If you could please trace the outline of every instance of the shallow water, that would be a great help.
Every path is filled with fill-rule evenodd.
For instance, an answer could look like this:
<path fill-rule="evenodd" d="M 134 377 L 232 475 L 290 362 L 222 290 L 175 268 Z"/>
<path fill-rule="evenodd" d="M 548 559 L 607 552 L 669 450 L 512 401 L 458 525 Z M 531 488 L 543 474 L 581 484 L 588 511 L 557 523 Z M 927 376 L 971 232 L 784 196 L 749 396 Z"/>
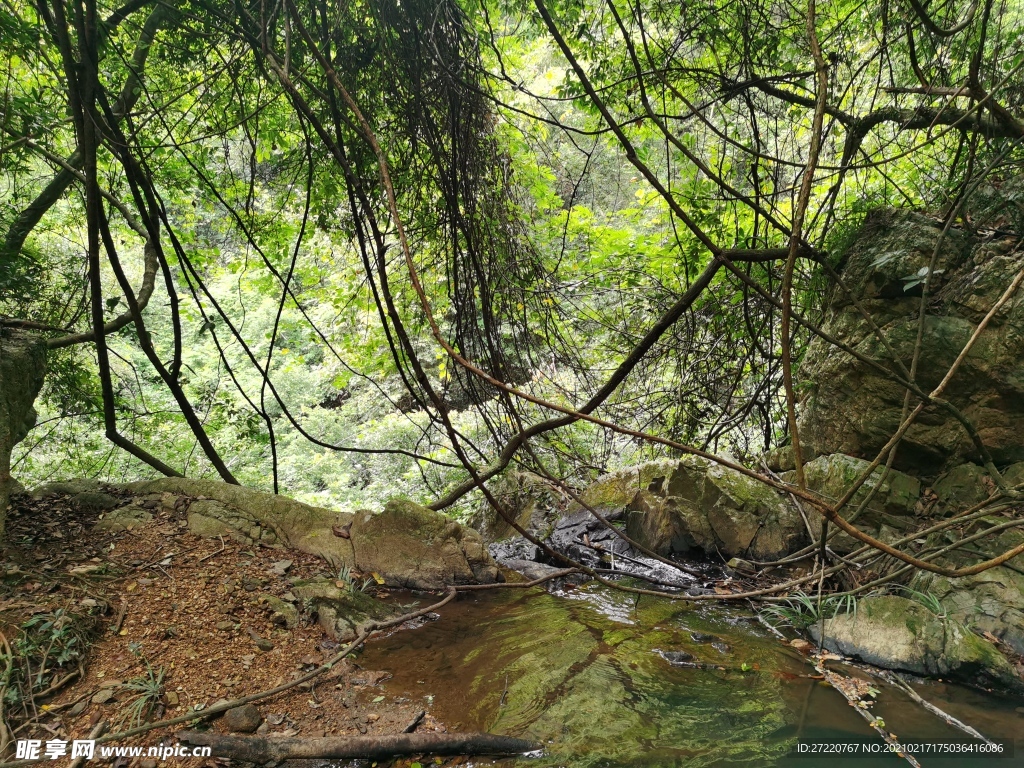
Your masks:
<path fill-rule="evenodd" d="M 432 702 L 430 710 L 453 730 L 484 730 L 537 740 L 546 746 L 543 757 L 506 761 L 502 764 L 596 768 L 648 768 L 676 766 L 862 766 L 907 764 L 895 756 L 859 759 L 830 756 L 795 757 L 796 740 L 827 741 L 880 740 L 837 692 L 808 677 L 814 670 L 794 651 L 773 637 L 744 611 L 717 606 L 684 604 L 586 586 L 558 594 L 511 590 L 467 596 L 441 609 L 441 620 L 373 642 L 363 653 L 360 665 L 393 673 L 388 692 Z M 920 695 L 996 740 L 1016 741 L 1014 758 L 919 758 L 924 766 L 1024 766 L 1024 715 L 1014 710 L 1022 703 L 943 683 L 921 683 Z M 882 691 L 873 710 L 904 742 L 960 739 L 963 735 L 909 700 L 903 693 L 878 683 Z M 670 665 L 658 651 L 682 651 L 715 668 L 690 668 Z"/>

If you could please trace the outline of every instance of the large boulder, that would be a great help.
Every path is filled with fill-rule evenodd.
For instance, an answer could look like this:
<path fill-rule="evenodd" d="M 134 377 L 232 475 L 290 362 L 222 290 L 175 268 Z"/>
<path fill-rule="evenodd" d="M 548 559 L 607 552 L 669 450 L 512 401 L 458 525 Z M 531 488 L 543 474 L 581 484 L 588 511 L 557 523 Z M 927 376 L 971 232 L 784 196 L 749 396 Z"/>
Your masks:
<path fill-rule="evenodd" d="M 860 599 L 854 612 L 838 615 L 824 621 L 824 645 L 827 649 L 858 658 L 876 666 L 928 676 L 940 676 L 968 684 L 1024 696 L 1024 683 L 1006 658 L 995 646 L 973 633 L 962 624 L 950 618 L 937 615 L 920 603 L 899 596 L 875 596 Z M 809 629 L 818 640 L 819 628 L 816 623 Z"/>
<path fill-rule="evenodd" d="M 383 511 L 377 514 L 367 511 L 356 512 L 350 534 L 354 552 L 355 567 L 364 572 L 377 572 L 390 585 L 410 588 L 431 589 L 452 584 L 493 583 L 499 580 L 499 572 L 479 533 L 441 514 L 407 500 L 392 500 L 387 503 Z"/>
<path fill-rule="evenodd" d="M 954 579 L 928 572 L 918 572 L 910 584 L 914 589 L 934 595 L 941 603 L 950 616 L 981 631 L 990 633 L 1020 654 L 1024 654 L 1024 554 L 1004 564 L 973 575 Z M 1009 529 L 982 537 L 964 548 L 952 551 L 936 562 L 948 567 L 962 567 L 992 558 L 1024 543 L 1024 531 Z M 928 547 L 943 547 L 1006 522 L 1006 518 L 994 515 L 974 521 L 964 530 L 948 530 L 929 536 Z"/>
<path fill-rule="evenodd" d="M 805 540 L 805 529 L 797 511 L 783 500 L 776 491 L 758 480 L 736 470 L 693 456 L 682 459 L 671 466 L 660 465 L 665 474 L 654 477 L 644 492 L 635 493 L 626 517 L 626 530 L 631 537 L 660 554 L 690 554 L 695 551 L 730 558 L 739 556 L 760 560 L 775 559 L 799 547 Z"/>
<path fill-rule="evenodd" d="M 867 503 L 854 524 L 861 530 L 877 538 L 883 530 L 898 532 L 907 530 L 915 524 L 914 515 L 921 491 L 920 480 L 899 471 L 877 467 L 839 513 L 845 519 L 850 519 L 867 499 Z M 816 458 L 804 465 L 806 487 L 832 504 L 845 496 L 853 484 L 870 466 L 868 461 L 843 454 L 830 454 Z M 830 538 L 830 545 L 834 551 L 844 554 L 862 546 L 861 542 L 843 531 Z M 810 505 L 806 505 L 808 516 L 808 523 L 815 536 L 820 534 L 822 518 Z M 791 483 L 796 483 L 795 472 L 782 473 L 782 478 Z"/>
<path fill-rule="evenodd" d="M 940 382 L 973 333 L 978 322 L 991 309 L 1024 264 L 1024 254 L 1016 237 L 982 241 L 954 226 L 943 236 L 940 222 L 914 212 L 879 211 L 871 214 L 844 252 L 842 273 L 845 283 L 886 339 L 883 345 L 846 292 L 837 287 L 828 305 L 823 329 L 847 345 L 895 370 L 887 346 L 909 366 L 917 341 L 922 277 L 938 247 L 917 373 L 917 383 L 928 392 Z M 800 407 L 800 430 L 810 455 L 841 453 L 871 459 L 898 429 L 905 390 L 875 369 L 817 337 L 808 346 L 798 374 L 804 394 Z M 1024 460 L 1024 322 L 1024 300 L 1008 301 L 981 334 L 944 394 L 970 419 L 998 465 Z M 943 468 L 980 458 L 965 430 L 948 412 L 936 406 L 926 408 L 905 436 L 897 452 L 894 468 L 934 475 Z"/>
<path fill-rule="evenodd" d="M 3 540 L 5 520 L 10 495 L 17 487 L 11 475 L 11 454 L 14 446 L 24 438 L 35 424 L 36 414 L 33 403 L 43 383 L 46 369 L 46 348 L 44 340 L 32 334 L 9 328 L 0 328 L 0 541 Z"/>

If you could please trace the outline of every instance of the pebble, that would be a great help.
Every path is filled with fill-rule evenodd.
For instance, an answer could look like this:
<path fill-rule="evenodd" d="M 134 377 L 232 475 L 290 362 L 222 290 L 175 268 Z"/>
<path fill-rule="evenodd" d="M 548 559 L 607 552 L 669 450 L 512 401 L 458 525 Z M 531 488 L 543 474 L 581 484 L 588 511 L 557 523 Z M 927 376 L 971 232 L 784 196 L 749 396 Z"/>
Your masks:
<path fill-rule="evenodd" d="M 274 649 L 274 644 L 269 640 L 262 638 L 255 638 L 254 643 L 259 650 L 264 652 L 268 652 Z"/>
<path fill-rule="evenodd" d="M 92 697 L 91 702 L 95 704 L 105 704 L 114 698 L 114 693 L 112 689 L 108 688 L 104 688 L 99 691 Z"/>
<path fill-rule="evenodd" d="M 294 562 L 290 560 L 281 560 L 271 564 L 270 568 L 273 573 L 280 576 L 284 576 L 291 567 Z"/>
<path fill-rule="evenodd" d="M 179 703 L 179 696 L 177 692 L 171 691 L 167 691 L 164 695 L 165 701 L 168 706 L 177 706 Z"/>
<path fill-rule="evenodd" d="M 263 717 L 257 708 L 251 704 L 244 705 L 230 709 L 224 714 L 223 721 L 226 728 L 232 732 L 245 733 L 251 733 L 257 730 L 263 721 Z"/>
<path fill-rule="evenodd" d="M 220 621 L 215 625 L 217 630 L 230 630 L 234 628 L 234 622 L 230 621 Z"/>
<path fill-rule="evenodd" d="M 789 645 L 802 653 L 808 653 L 814 648 L 813 644 L 801 638 L 795 638 L 789 642 Z"/>
<path fill-rule="evenodd" d="M 663 651 L 662 655 L 669 663 L 674 664 L 682 663 L 690 661 L 694 658 L 692 654 L 682 651 Z"/>

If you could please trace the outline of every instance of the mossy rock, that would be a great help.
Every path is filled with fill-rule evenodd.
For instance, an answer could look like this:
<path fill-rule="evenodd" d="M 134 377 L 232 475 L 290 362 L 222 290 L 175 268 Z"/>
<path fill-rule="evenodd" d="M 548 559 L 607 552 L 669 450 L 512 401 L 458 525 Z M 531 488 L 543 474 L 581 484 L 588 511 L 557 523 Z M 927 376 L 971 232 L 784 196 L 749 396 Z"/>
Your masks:
<path fill-rule="evenodd" d="M 940 477 L 932 486 L 944 511 L 953 512 L 972 507 L 990 497 L 993 486 L 986 470 L 982 467 L 972 463 L 966 463 L 955 467 Z"/>
<path fill-rule="evenodd" d="M 992 644 L 973 633 L 958 621 L 937 615 L 920 603 L 903 597 L 889 595 L 863 598 L 858 603 L 855 611 L 838 615 L 824 622 L 825 647 L 883 668 L 905 671 L 926 676 L 940 676 L 971 685 L 1024 696 L 1024 683 L 1006 657 Z M 818 626 L 812 625 L 811 631 L 817 640 Z"/>
<path fill-rule="evenodd" d="M 166 493 L 193 498 L 189 506 L 189 527 L 194 534 L 205 536 L 229 535 L 238 540 L 252 543 L 277 544 L 322 557 L 334 567 L 354 566 L 353 550 L 349 540 L 333 535 L 332 529 L 352 522 L 352 515 L 305 504 L 282 495 L 277 495 L 217 481 L 186 478 L 162 478 L 128 484 L 125 488 L 136 495 Z"/>
<path fill-rule="evenodd" d="M 392 618 L 401 612 L 398 608 L 357 590 L 353 590 L 342 582 L 342 586 L 329 578 L 295 582 L 291 590 L 317 617 L 318 622 L 325 632 L 339 642 L 346 642 L 353 639 L 371 623 Z"/>
<path fill-rule="evenodd" d="M 127 505 L 107 513 L 94 525 L 94 529 L 112 532 L 117 532 L 139 528 L 148 524 L 152 521 L 153 517 L 149 511 L 134 505 Z"/>
<path fill-rule="evenodd" d="M 885 473 L 884 467 L 877 467 L 842 510 L 842 516 L 847 519 L 864 501 L 870 492 L 875 491 L 864 512 L 858 519 L 858 523 L 876 527 L 884 523 L 900 530 L 906 529 L 921 493 L 921 484 L 917 478 L 895 470 Z M 805 481 L 808 489 L 813 491 L 830 503 L 839 500 L 870 465 L 868 461 L 843 454 L 832 454 L 818 457 L 804 466 Z M 809 522 L 816 535 L 820 531 L 821 521 L 820 514 L 809 515 Z M 787 482 L 796 483 L 795 471 L 781 475 Z"/>
<path fill-rule="evenodd" d="M 499 572 L 479 533 L 441 514 L 408 500 L 396 499 L 388 502 L 379 514 L 364 510 L 356 513 L 350 533 L 354 552 L 355 567 L 364 572 L 376 572 L 391 586 L 421 589 L 436 589 L 450 584 L 493 583 L 499 579 Z"/>

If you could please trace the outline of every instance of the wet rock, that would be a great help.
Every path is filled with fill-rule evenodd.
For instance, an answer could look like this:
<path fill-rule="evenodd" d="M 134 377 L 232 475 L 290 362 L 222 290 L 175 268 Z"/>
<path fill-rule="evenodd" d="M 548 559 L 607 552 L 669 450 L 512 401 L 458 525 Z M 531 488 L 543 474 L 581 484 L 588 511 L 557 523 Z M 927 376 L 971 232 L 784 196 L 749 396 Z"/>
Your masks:
<path fill-rule="evenodd" d="M 252 733 L 256 731 L 263 721 L 262 715 L 254 705 L 250 704 L 241 706 L 230 709 L 225 712 L 223 718 L 223 722 L 225 726 L 229 731 L 239 733 Z"/>
<path fill-rule="evenodd" d="M 546 577 L 561 570 L 557 567 L 527 560 L 515 559 L 501 560 L 500 564 L 525 576 L 530 581 Z"/>
<path fill-rule="evenodd" d="M 307 581 L 299 581 L 292 587 L 295 594 L 309 605 L 311 610 L 316 614 L 318 622 L 325 632 L 340 643 L 354 639 L 364 627 L 373 622 L 390 618 L 398 614 L 398 608 L 376 599 L 367 594 L 338 586 L 336 581 L 328 579 L 318 579 Z"/>
<path fill-rule="evenodd" d="M 945 677 L 963 683 L 1024 696 L 1024 683 L 1009 662 L 995 646 L 974 634 L 962 624 L 947 617 L 940 617 L 918 602 L 898 596 L 877 596 L 860 599 L 855 612 L 835 616 L 824 623 L 824 647 L 884 668 L 906 671 L 921 675 Z M 810 627 L 811 635 L 818 639 L 819 627 L 816 623 Z"/>
<path fill-rule="evenodd" d="M 715 635 L 699 632 L 691 632 L 690 635 L 692 640 L 697 643 L 708 643 L 720 640 Z"/>
<path fill-rule="evenodd" d="M 682 651 L 661 651 L 660 654 L 665 660 L 674 665 L 683 665 L 694 660 L 694 656 L 688 652 Z"/>

